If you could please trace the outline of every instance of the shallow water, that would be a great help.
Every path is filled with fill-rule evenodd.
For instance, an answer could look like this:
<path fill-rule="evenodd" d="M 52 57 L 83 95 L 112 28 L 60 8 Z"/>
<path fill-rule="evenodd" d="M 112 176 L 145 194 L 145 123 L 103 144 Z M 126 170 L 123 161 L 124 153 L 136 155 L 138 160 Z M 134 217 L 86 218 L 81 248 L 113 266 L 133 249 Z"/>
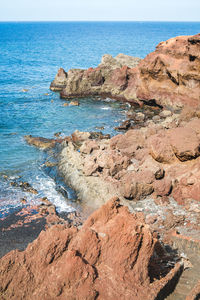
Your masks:
<path fill-rule="evenodd" d="M 26 144 L 22 136 L 28 134 L 52 138 L 55 132 L 60 132 L 64 135 L 68 135 L 77 129 L 84 131 L 96 131 L 96 126 L 105 126 L 103 132 L 115 134 L 113 127 L 125 118 L 124 110 L 118 102 L 108 101 L 99 101 L 92 99 L 80 99 L 80 107 L 64 107 L 59 95 L 50 91 L 49 86 L 60 66 L 64 67 L 66 71 L 70 68 L 85 68 L 98 65 L 102 55 L 108 53 L 115 55 L 122 53 L 143 58 L 147 54 L 152 51 L 159 42 L 174 36 L 186 34 L 197 34 L 200 30 L 200 23 L 132 22 L 86 22 L 44 23 L 0 23 L 0 146 L 0 217 L 5 213 L 12 211 L 15 207 L 20 206 L 20 198 L 25 197 L 35 203 L 39 197 L 46 196 L 55 204 L 59 210 L 70 210 L 70 204 L 62 194 L 57 190 L 55 182 L 44 170 L 42 166 L 44 162 L 44 153 L 37 149 Z M 35 196 L 23 192 L 19 189 L 10 185 L 10 181 L 17 177 L 21 176 L 21 180 L 27 181 L 40 193 Z M 3 175 L 11 177 L 9 182 Z"/>

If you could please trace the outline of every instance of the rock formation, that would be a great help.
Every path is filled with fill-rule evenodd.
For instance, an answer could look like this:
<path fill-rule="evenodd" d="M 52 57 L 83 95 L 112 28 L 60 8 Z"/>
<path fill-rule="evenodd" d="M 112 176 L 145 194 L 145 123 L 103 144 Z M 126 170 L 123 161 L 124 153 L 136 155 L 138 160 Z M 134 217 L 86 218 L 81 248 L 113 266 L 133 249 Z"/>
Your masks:
<path fill-rule="evenodd" d="M 71 69 L 67 73 L 62 69 L 60 69 L 50 87 L 53 90 L 59 90 L 62 98 L 80 97 L 87 96 L 94 96 L 99 95 L 103 97 L 108 96 L 116 99 L 120 99 L 136 103 L 142 103 L 157 104 L 163 106 L 171 106 L 175 108 L 179 108 L 187 104 L 194 107 L 198 106 L 200 102 L 200 34 L 193 36 L 182 36 L 170 39 L 168 41 L 162 42 L 157 46 L 155 51 L 147 55 L 145 59 L 141 60 L 123 55 L 119 55 L 115 58 L 108 55 L 104 56 L 100 65 L 96 68 L 90 68 L 87 70 Z"/>
<path fill-rule="evenodd" d="M 0 299 L 46 299 L 50 300 L 61 299 L 124 299 L 139 300 L 162 299 L 171 292 L 182 271 L 181 263 L 175 263 L 151 232 L 148 225 L 145 225 L 143 215 L 129 213 L 127 208 L 120 205 L 117 198 L 114 198 L 91 215 L 80 230 L 74 227 L 68 228 L 63 225 L 54 225 L 45 232 L 43 231 L 35 241 L 29 245 L 24 252 L 12 251 L 0 260 Z"/>

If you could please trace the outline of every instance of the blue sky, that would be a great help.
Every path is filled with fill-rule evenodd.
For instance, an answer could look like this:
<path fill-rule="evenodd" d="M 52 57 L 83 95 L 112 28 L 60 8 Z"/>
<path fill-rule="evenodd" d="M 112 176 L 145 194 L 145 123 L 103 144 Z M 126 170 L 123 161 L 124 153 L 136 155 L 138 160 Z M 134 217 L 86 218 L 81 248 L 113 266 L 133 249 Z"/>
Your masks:
<path fill-rule="evenodd" d="M 64 20 L 68 21 L 75 20 L 121 20 L 144 21 L 158 20 L 165 21 L 200 21 L 200 0 L 0 0 L 0 21 L 7 21 L 14 20 L 18 21 L 23 20 L 28 21 L 45 20 L 60 21 Z"/>

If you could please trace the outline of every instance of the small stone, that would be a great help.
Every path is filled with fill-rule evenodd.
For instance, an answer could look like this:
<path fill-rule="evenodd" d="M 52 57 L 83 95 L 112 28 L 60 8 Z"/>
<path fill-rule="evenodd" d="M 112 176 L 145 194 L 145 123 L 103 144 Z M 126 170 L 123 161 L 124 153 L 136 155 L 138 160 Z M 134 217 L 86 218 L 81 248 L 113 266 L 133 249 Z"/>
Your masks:
<path fill-rule="evenodd" d="M 26 204 L 27 203 L 27 199 L 25 198 L 21 198 L 20 201 L 22 204 Z"/>
<path fill-rule="evenodd" d="M 172 114 L 172 112 L 168 110 L 164 110 L 159 114 L 161 118 L 166 118 L 171 116 Z"/>
<path fill-rule="evenodd" d="M 160 117 L 161 116 L 157 115 L 152 118 L 152 119 L 155 123 L 159 121 L 160 121 Z"/>
<path fill-rule="evenodd" d="M 59 137 L 61 134 L 61 132 L 56 132 L 58 133 L 54 133 L 54 135 L 55 137 Z"/>
<path fill-rule="evenodd" d="M 143 113 L 139 112 L 137 113 L 136 113 L 135 117 L 135 121 L 139 122 L 143 122 L 145 118 L 145 115 Z"/>
<path fill-rule="evenodd" d="M 73 100 L 75 101 L 72 101 L 68 104 L 71 106 L 79 106 L 80 105 L 78 100 Z"/>
<path fill-rule="evenodd" d="M 22 89 L 22 92 L 28 92 L 30 90 L 28 89 Z"/>
<path fill-rule="evenodd" d="M 131 125 L 131 121 L 129 120 L 127 120 L 123 122 L 122 123 L 120 126 L 116 127 L 115 126 L 115 130 L 125 130 L 129 129 Z"/>

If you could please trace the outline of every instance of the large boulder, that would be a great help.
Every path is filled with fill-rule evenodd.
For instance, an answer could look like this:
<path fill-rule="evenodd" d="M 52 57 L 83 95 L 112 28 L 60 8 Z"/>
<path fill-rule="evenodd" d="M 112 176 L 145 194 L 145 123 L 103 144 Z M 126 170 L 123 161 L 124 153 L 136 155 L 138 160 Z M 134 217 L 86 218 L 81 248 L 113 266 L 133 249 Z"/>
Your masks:
<path fill-rule="evenodd" d="M 9 253 L 0 260 L 0 299 L 34 299 L 38 300 L 49 299 L 97 299 L 129 299 L 140 300 L 160 299 L 169 293 L 181 271 L 181 267 L 178 262 L 174 267 L 167 263 L 169 258 L 163 256 L 165 252 L 158 240 L 152 234 L 148 225 L 145 225 L 143 215 L 129 213 L 128 209 L 120 205 L 118 199 L 114 198 L 91 215 L 80 230 L 73 227 L 67 228 L 63 225 L 55 225 L 46 231 L 41 232 L 38 238 L 22 252 L 16 250 Z"/>

